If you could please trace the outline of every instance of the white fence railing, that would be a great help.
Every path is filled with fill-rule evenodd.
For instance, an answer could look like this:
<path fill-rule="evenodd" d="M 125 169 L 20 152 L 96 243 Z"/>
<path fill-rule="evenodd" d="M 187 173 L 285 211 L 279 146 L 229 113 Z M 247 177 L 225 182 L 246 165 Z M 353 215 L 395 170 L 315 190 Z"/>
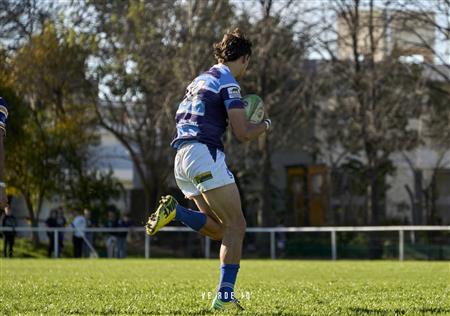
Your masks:
<path fill-rule="evenodd" d="M 271 259 L 276 259 L 276 233 L 301 233 L 330 232 L 330 252 L 332 261 L 337 259 L 337 240 L 336 236 L 338 232 L 378 232 L 397 231 L 399 236 L 398 240 L 399 244 L 398 249 L 399 254 L 398 256 L 400 261 L 404 261 L 404 231 L 450 231 L 450 226 L 357 226 L 355 227 L 255 227 L 247 228 L 247 233 L 266 233 L 270 234 L 270 251 Z M 144 227 L 118 228 L 103 228 L 86 228 L 84 232 L 110 233 L 125 232 L 142 232 L 145 236 L 145 247 L 144 245 L 145 258 L 150 258 L 151 254 L 151 238 L 145 232 Z M 74 232 L 75 228 L 60 228 L 38 227 L 31 227 L 26 226 L 14 228 L 16 232 L 54 232 L 54 253 L 56 258 L 58 255 L 59 247 L 58 232 Z M 168 232 L 196 232 L 186 227 L 176 227 L 172 226 L 163 228 L 161 231 Z M 205 258 L 210 258 L 210 239 L 205 236 Z M 0 227 L 0 232 L 13 230 L 8 227 Z"/>

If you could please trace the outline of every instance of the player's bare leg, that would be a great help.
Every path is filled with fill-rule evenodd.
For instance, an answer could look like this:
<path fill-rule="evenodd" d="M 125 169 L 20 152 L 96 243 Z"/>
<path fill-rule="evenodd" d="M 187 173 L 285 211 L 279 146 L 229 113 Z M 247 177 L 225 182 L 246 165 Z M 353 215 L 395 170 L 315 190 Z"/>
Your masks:
<path fill-rule="evenodd" d="M 246 228 L 246 222 L 241 207 L 240 195 L 235 183 L 233 183 L 228 185 L 204 192 L 203 196 L 209 207 L 217 216 L 222 221 L 223 229 L 223 235 L 222 244 L 220 252 L 220 259 L 222 264 L 239 264 L 241 258 L 242 246 Z"/>
<path fill-rule="evenodd" d="M 221 275 L 217 296 L 213 301 L 212 308 L 221 310 L 229 308 L 235 308 L 242 309 L 239 303 L 234 297 L 234 286 L 239 268 L 240 261 L 242 253 L 242 246 L 246 228 L 246 222 L 242 212 L 239 192 L 235 183 L 224 186 L 201 193 L 209 207 L 220 220 L 223 226 L 223 234 L 222 243 L 220 251 Z"/>
<path fill-rule="evenodd" d="M 190 197 L 196 204 L 199 210 L 207 216 L 206 224 L 199 230 L 199 233 L 208 237 L 214 240 L 222 240 L 224 231 L 223 226 L 220 220 L 216 215 L 210 208 L 206 201 L 204 199 L 202 195 Z"/>

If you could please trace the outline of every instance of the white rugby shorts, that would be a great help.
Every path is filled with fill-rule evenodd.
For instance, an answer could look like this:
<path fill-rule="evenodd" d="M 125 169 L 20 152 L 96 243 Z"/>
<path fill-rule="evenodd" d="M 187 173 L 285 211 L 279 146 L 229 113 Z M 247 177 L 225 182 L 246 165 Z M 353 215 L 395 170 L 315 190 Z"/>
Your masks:
<path fill-rule="evenodd" d="M 178 149 L 175 159 L 174 171 L 176 182 L 178 186 L 187 198 L 199 195 L 203 192 L 230 184 L 235 182 L 234 176 L 228 168 L 225 162 L 225 155 L 221 150 L 216 150 L 216 158 L 215 162 L 208 148 L 204 143 L 192 142 L 184 145 Z"/>

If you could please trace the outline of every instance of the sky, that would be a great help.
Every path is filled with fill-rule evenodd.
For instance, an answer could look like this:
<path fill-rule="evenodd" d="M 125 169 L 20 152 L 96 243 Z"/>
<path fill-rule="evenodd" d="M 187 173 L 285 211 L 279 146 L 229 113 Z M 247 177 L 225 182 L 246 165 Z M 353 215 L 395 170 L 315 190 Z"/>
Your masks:
<path fill-rule="evenodd" d="M 317 23 L 322 26 L 329 23 L 335 27 L 335 18 L 333 15 L 333 11 L 328 8 L 332 2 L 331 0 L 293 0 L 290 9 L 281 11 L 286 17 L 296 15 L 301 14 L 300 20 L 304 21 L 296 26 L 300 32 L 307 23 Z M 393 3 L 392 8 L 403 8 L 413 10 L 418 10 L 414 5 L 419 5 L 425 10 L 433 10 L 433 6 L 439 0 L 398 0 L 389 2 Z M 435 48 L 439 56 L 445 59 L 447 64 L 450 64 L 450 41 L 448 37 L 446 39 L 444 34 L 436 32 Z M 239 10 L 245 9 L 250 12 L 254 11 L 254 16 L 256 19 L 261 17 L 261 7 L 260 0 L 230 0 Z M 329 58 L 328 54 L 323 50 L 320 49 L 310 50 L 310 59 L 318 59 Z M 436 22 L 441 25 L 450 26 L 450 10 L 447 16 L 443 14 L 436 14 Z M 274 0 L 274 11 L 278 11 L 286 5 L 290 0 Z M 321 32 L 314 34 L 315 37 L 323 39 L 323 38 L 332 39 L 334 35 L 331 33 Z M 375 0 L 375 7 L 382 8 L 386 1 L 382 0 Z M 368 0 L 361 0 L 362 8 L 368 8 Z M 316 11 L 312 11 L 313 8 L 320 8 L 321 13 L 319 15 Z M 442 63 L 440 59 L 436 58 L 435 63 Z"/>

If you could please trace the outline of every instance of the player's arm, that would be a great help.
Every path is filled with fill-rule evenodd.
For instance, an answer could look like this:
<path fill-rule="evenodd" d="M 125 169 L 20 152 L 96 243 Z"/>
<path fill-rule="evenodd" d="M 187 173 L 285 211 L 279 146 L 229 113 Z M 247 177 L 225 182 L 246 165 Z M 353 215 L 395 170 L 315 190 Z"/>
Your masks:
<path fill-rule="evenodd" d="M 264 121 L 260 123 L 252 123 L 247 120 L 244 108 L 234 108 L 229 110 L 228 109 L 228 114 L 229 122 L 232 128 L 233 132 L 238 140 L 242 142 L 246 142 L 255 139 L 266 131 L 267 131 L 270 125 Z"/>
<path fill-rule="evenodd" d="M 5 157 L 4 146 L 4 140 L 5 132 L 4 130 L 0 128 L 0 186 L 1 188 L 5 188 L 4 177 L 4 161 Z"/>
<path fill-rule="evenodd" d="M 221 90 L 220 93 L 228 115 L 228 119 L 234 134 L 239 141 L 244 142 L 251 141 L 269 129 L 270 125 L 270 121 L 255 124 L 248 121 L 245 113 L 244 104 L 241 97 L 240 88 L 238 84 L 232 84 Z"/>
<path fill-rule="evenodd" d="M 2 185 L 4 182 L 4 154 L 4 137 L 5 133 L 4 129 L 0 128 L 0 186 L 4 186 Z"/>
<path fill-rule="evenodd" d="M 4 180 L 4 155 L 5 157 L 3 140 L 6 133 L 6 120 L 8 116 L 8 111 L 6 106 L 6 102 L 0 96 L 0 208 L 6 207 L 7 203 L 7 199 Z"/>

